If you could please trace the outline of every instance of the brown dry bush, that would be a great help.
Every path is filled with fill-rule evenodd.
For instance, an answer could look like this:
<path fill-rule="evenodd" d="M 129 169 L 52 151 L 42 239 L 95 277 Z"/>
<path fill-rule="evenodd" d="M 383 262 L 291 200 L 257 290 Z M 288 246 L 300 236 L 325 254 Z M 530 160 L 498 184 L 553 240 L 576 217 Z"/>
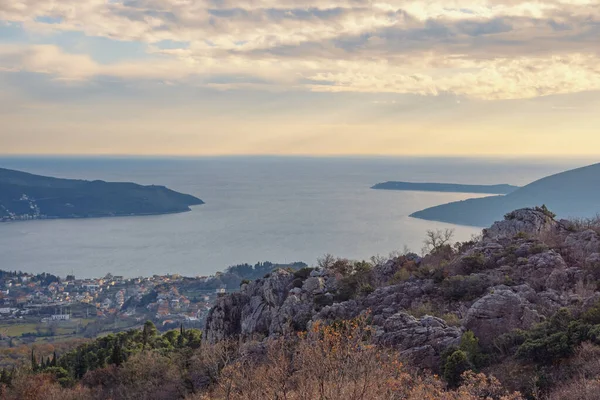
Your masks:
<path fill-rule="evenodd" d="M 176 361 L 169 357 L 158 354 L 157 352 L 146 351 L 135 355 L 130 358 L 123 364 L 119 370 L 118 382 L 115 392 L 115 398 L 126 400 L 126 399 L 137 400 L 164 400 L 180 398 L 184 397 L 186 392 L 183 382 L 182 369 L 177 365 Z"/>
<path fill-rule="evenodd" d="M 600 395 L 600 379 L 582 379 L 573 381 L 565 385 L 554 391 L 548 396 L 548 400 L 597 400 Z"/>
<path fill-rule="evenodd" d="M 91 392 L 88 389 L 78 385 L 72 388 L 62 388 L 51 375 L 45 374 L 40 374 L 32 375 L 25 373 L 20 373 L 14 380 L 10 389 L 4 388 L 0 388 L 0 398 L 4 400 L 86 400 L 92 398 Z"/>
<path fill-rule="evenodd" d="M 471 374 L 465 375 L 465 385 L 455 391 L 446 390 L 445 385 L 438 377 L 431 375 L 419 375 L 408 370 L 399 360 L 399 352 L 370 345 L 372 330 L 366 323 L 367 318 L 363 317 L 355 320 L 340 322 L 329 325 L 315 323 L 310 331 L 293 339 L 279 339 L 268 342 L 265 359 L 245 357 L 224 368 L 214 391 L 209 395 L 193 397 L 197 399 L 244 400 L 397 400 L 432 400 L 436 399 L 457 400 L 493 399 L 514 400 L 520 399 L 519 395 L 505 395 L 497 380 L 482 375 Z"/>

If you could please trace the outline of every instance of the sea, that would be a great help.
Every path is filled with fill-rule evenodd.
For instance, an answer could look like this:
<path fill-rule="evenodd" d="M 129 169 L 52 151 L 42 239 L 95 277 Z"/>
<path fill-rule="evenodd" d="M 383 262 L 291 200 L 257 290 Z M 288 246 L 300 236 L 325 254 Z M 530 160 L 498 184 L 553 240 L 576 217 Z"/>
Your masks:
<path fill-rule="evenodd" d="M 194 195 L 207 202 L 189 212 L 171 215 L 65 220 L 46 220 L 0 223 L 0 269 L 38 273 L 46 272 L 62 276 L 73 273 L 78 277 L 100 277 L 109 273 L 129 277 L 171 274 L 190 276 L 209 275 L 235 264 L 268 261 L 282 263 L 302 261 L 312 266 L 324 254 L 360 260 L 405 249 L 420 252 L 427 230 L 454 229 L 455 241 L 464 241 L 481 232 L 481 228 L 452 225 L 410 218 L 410 213 L 435 205 L 484 195 L 445 193 L 374 190 L 371 185 L 390 180 L 476 184 L 526 184 L 544 176 L 593 163 L 594 160 L 566 159 L 375 157 L 193 157 L 11 157 L 0 157 L 0 167 L 57 177 L 164 185 L 174 190 Z"/>

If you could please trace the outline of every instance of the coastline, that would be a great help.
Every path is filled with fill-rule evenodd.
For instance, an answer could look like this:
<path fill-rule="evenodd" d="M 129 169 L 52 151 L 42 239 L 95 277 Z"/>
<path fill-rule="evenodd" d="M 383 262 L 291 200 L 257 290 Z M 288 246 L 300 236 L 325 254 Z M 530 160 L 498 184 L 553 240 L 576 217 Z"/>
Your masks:
<path fill-rule="evenodd" d="M 168 215 L 179 214 L 185 213 L 193 211 L 192 207 L 200 206 L 206 203 L 191 205 L 188 210 L 162 212 L 140 213 L 128 214 L 106 215 L 78 216 L 72 216 L 56 217 L 58 216 L 40 218 L 22 219 L 18 219 L 4 220 L 0 219 L 0 224 L 21 223 L 36 221 L 68 220 L 96 219 L 109 218 L 139 217 L 152 216 Z"/>

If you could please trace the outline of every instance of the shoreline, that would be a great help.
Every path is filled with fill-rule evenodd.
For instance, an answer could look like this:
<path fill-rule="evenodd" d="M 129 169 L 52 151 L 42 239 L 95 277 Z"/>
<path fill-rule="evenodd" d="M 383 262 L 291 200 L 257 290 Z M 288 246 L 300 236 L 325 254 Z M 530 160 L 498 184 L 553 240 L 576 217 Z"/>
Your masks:
<path fill-rule="evenodd" d="M 97 219 L 108 218 L 140 217 L 151 216 L 169 215 L 186 213 L 193 211 L 192 207 L 200 206 L 204 204 L 191 205 L 188 210 L 164 212 L 140 213 L 130 214 L 108 215 L 79 216 L 51 217 L 24 219 L 0 220 L 0 224 L 19 223 L 29 222 L 34 221 L 44 221 L 67 220 Z"/>

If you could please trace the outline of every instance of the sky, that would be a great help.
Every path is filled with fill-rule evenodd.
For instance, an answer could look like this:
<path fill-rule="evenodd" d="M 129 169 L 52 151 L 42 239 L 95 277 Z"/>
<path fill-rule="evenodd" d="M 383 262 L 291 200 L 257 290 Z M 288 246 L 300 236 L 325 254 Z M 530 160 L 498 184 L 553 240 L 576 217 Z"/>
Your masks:
<path fill-rule="evenodd" d="M 0 0 L 0 154 L 97 154 L 236 155 L 241 154 L 318 155 L 575 156 L 600 154 L 600 0 L 118 0 Z"/>

